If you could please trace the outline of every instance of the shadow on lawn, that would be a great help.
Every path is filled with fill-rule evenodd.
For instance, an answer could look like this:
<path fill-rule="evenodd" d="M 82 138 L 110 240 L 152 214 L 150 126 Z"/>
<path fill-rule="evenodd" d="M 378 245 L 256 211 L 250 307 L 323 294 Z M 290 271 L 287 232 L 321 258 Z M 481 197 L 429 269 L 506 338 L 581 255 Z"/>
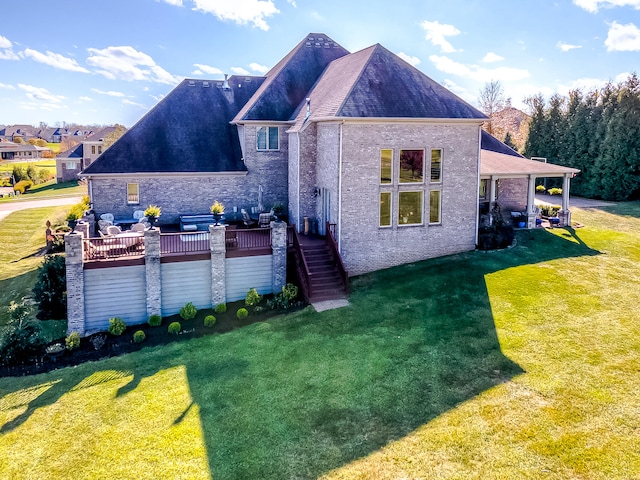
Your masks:
<path fill-rule="evenodd" d="M 463 254 L 404 266 L 356 278 L 349 308 L 316 314 L 308 311 L 268 323 L 252 325 L 245 334 L 236 333 L 201 339 L 197 349 L 166 357 L 161 349 L 149 350 L 149 358 L 130 362 L 132 380 L 117 391 L 118 398 L 135 390 L 142 379 L 174 366 L 185 366 L 192 402 L 172 423 L 181 423 L 194 406 L 198 404 L 211 478 L 314 478 L 377 451 L 390 442 L 403 437 L 433 419 L 477 395 L 520 374 L 524 370 L 501 353 L 484 276 L 511 267 L 571 257 L 599 254 L 581 241 L 578 232 L 572 229 L 551 233 L 543 230 L 518 233 L 518 247 L 499 252 Z M 22 424 L 36 408 L 52 404 L 73 387 L 70 374 L 52 374 L 59 379 L 41 392 L 35 390 L 24 413 L 0 428 L 3 434 Z M 100 383 L 104 370 L 84 378 Z"/>

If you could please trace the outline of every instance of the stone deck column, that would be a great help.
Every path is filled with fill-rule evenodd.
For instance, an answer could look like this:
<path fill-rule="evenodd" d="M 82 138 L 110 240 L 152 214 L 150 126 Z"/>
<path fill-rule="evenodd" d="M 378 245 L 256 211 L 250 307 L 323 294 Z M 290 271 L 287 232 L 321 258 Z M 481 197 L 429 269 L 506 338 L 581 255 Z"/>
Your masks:
<path fill-rule="evenodd" d="M 560 220 L 560 226 L 571 226 L 571 213 L 569 207 L 570 178 L 569 174 L 565 174 L 563 178 L 562 197 L 562 209 L 558 213 L 558 217 Z"/>
<path fill-rule="evenodd" d="M 535 205 L 535 184 L 536 178 L 534 175 L 530 175 L 528 180 L 527 203 L 527 229 L 536 229 L 536 219 L 537 217 Z"/>
<path fill-rule="evenodd" d="M 286 283 L 287 263 L 287 223 L 280 221 L 270 222 L 273 261 L 272 274 L 272 283 L 273 293 L 276 294 L 281 292 Z"/>
<path fill-rule="evenodd" d="M 212 307 L 215 308 L 218 304 L 222 304 L 226 303 L 226 249 L 225 237 L 226 227 L 221 225 L 217 226 L 209 224 L 211 260 L 211 299 Z"/>
<path fill-rule="evenodd" d="M 147 316 L 156 315 L 161 315 L 161 300 L 162 296 L 161 285 L 160 237 L 160 231 L 157 229 L 151 229 L 144 232 L 145 258 L 146 298 L 146 302 Z"/>
<path fill-rule="evenodd" d="M 85 335 L 85 310 L 84 287 L 83 252 L 83 237 L 81 233 L 71 232 L 65 236 L 65 254 L 67 294 L 67 308 L 68 328 L 67 333 L 76 332 L 83 336 Z"/>

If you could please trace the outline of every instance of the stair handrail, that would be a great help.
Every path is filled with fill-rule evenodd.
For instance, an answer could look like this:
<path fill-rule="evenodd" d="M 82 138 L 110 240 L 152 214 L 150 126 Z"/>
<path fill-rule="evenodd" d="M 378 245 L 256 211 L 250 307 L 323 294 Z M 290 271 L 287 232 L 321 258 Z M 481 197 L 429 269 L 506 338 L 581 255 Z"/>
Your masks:
<path fill-rule="evenodd" d="M 293 232 L 293 247 L 296 260 L 296 269 L 300 278 L 303 296 L 308 303 L 312 293 L 311 290 L 312 289 L 311 280 L 312 274 L 307 263 L 299 241 L 297 230 L 294 227 Z"/>
<path fill-rule="evenodd" d="M 348 273 L 344 265 L 340 254 L 338 248 L 337 242 L 335 238 L 335 232 L 336 224 L 330 224 L 327 220 L 326 225 L 326 243 L 329 247 L 341 277 L 345 286 L 345 290 L 348 295 L 349 289 Z"/>

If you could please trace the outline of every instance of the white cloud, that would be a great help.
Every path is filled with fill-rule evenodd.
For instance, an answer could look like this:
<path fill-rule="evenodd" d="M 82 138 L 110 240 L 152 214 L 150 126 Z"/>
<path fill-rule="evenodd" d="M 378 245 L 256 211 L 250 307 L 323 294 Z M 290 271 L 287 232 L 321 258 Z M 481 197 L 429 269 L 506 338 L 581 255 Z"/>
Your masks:
<path fill-rule="evenodd" d="M 88 49 L 90 55 L 87 60 L 88 64 L 97 68 L 97 72 L 112 80 L 118 79 L 130 81 L 136 80 L 149 81 L 165 84 L 179 84 L 180 78 L 171 74 L 155 63 L 155 61 L 148 55 L 135 49 L 130 46 L 112 46 L 101 50 L 93 48 Z"/>
<path fill-rule="evenodd" d="M 231 71 L 236 74 L 239 75 L 250 75 L 250 72 L 245 69 L 241 67 L 231 67 Z"/>
<path fill-rule="evenodd" d="M 288 0 L 286 1 L 290 4 L 295 8 L 297 8 L 297 5 L 295 0 Z"/>
<path fill-rule="evenodd" d="M 92 101 L 94 100 L 90 97 L 85 96 L 81 96 L 80 98 L 79 96 L 79 100 L 86 101 L 84 102 Z"/>
<path fill-rule="evenodd" d="M 280 12 L 275 6 L 272 0 L 235 0 L 231 2 L 228 0 L 192 0 L 195 5 L 194 10 L 212 14 L 220 20 L 225 21 L 232 21 L 238 24 L 243 25 L 250 23 L 255 27 L 266 31 L 270 28 L 265 19 Z"/>
<path fill-rule="evenodd" d="M 472 65 L 466 65 L 452 60 L 445 56 L 431 55 L 429 59 L 437 69 L 443 72 L 469 78 L 483 82 L 487 82 L 497 78 L 503 81 L 510 81 L 521 80 L 530 77 L 529 70 L 510 67 L 499 67 L 491 69 Z"/>
<path fill-rule="evenodd" d="M 501 61 L 505 58 L 492 52 L 489 52 L 483 57 L 482 62 L 487 63 L 491 63 Z"/>
<path fill-rule="evenodd" d="M 562 95 L 567 95 L 571 90 L 580 89 L 584 92 L 592 91 L 603 87 L 610 81 L 615 84 L 626 81 L 631 74 L 628 72 L 623 72 L 610 79 L 592 78 L 586 77 L 573 80 L 566 84 L 559 84 L 557 88 L 558 92 Z"/>
<path fill-rule="evenodd" d="M 264 74 L 264 73 L 268 72 L 269 68 L 266 66 L 253 62 L 248 65 L 248 66 L 252 71 Z"/>
<path fill-rule="evenodd" d="M 396 55 L 408 63 L 413 66 L 417 66 L 421 63 L 420 59 L 417 57 L 408 55 L 403 52 L 400 52 Z"/>
<path fill-rule="evenodd" d="M 448 79 L 445 79 L 442 83 L 446 88 L 465 100 L 470 103 L 474 103 L 476 100 L 476 94 L 471 94 L 467 88 L 463 87 Z"/>
<path fill-rule="evenodd" d="M 208 74 L 211 75 L 221 75 L 224 73 L 218 68 L 202 64 L 194 64 L 194 66 L 198 68 L 191 74 L 198 75 Z"/>
<path fill-rule="evenodd" d="M 105 91 L 94 88 L 90 89 L 96 93 L 103 95 L 111 96 L 116 97 L 127 97 L 124 93 L 116 91 Z"/>
<path fill-rule="evenodd" d="M 604 8 L 608 8 L 630 6 L 636 9 L 640 9 L 640 0 L 573 0 L 574 4 L 592 13 L 597 13 L 600 7 Z"/>
<path fill-rule="evenodd" d="M 559 41 L 556 45 L 558 49 L 559 49 L 563 52 L 567 52 L 571 50 L 576 49 L 582 48 L 582 46 L 569 44 L 562 42 Z"/>
<path fill-rule="evenodd" d="M 432 22 L 424 20 L 420 25 L 427 33 L 425 38 L 435 45 L 440 47 L 443 53 L 452 53 L 458 51 L 444 38 L 450 36 L 455 36 L 461 33 L 457 28 L 452 25 L 446 24 L 441 24 L 437 21 Z"/>
<path fill-rule="evenodd" d="M 75 59 L 70 58 L 48 51 L 44 54 L 35 50 L 27 48 L 19 54 L 22 56 L 30 58 L 37 62 L 63 70 L 85 73 L 89 73 L 89 70 L 79 65 Z"/>
<path fill-rule="evenodd" d="M 183 6 L 183 4 L 182 0 L 162 0 L 166 3 L 170 5 L 181 7 Z"/>
<path fill-rule="evenodd" d="M 22 90 L 26 92 L 26 96 L 32 100 L 34 100 L 49 103 L 59 103 L 65 98 L 64 96 L 51 94 L 47 89 L 23 84 L 19 84 L 18 87 Z"/>
<path fill-rule="evenodd" d="M 5 37 L 0 35 L 0 60 L 17 60 L 20 58 L 12 51 L 12 42 Z"/>
<path fill-rule="evenodd" d="M 142 109 L 146 109 L 148 108 L 146 105 L 138 103 L 132 101 L 127 99 L 123 99 L 122 102 L 124 104 L 134 106 Z"/>
<path fill-rule="evenodd" d="M 15 90 L 15 87 L 12 85 L 0 83 L 0 88 L 8 89 L 11 90 Z"/>
<path fill-rule="evenodd" d="M 611 25 L 605 43 L 608 51 L 640 51 L 640 29 L 632 23 L 624 25 L 618 23 L 614 21 Z"/>
<path fill-rule="evenodd" d="M 4 49 L 8 49 L 12 48 L 12 42 L 10 41 L 5 37 L 0 35 L 0 48 Z"/>

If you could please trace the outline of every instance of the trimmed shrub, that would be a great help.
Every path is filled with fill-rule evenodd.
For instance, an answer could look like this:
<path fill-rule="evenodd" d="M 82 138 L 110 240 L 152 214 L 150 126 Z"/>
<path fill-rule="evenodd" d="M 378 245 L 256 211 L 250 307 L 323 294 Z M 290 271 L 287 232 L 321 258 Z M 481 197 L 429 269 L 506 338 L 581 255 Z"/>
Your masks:
<path fill-rule="evenodd" d="M 162 323 L 162 317 L 159 315 L 151 315 L 148 320 L 148 324 L 152 327 L 156 327 L 161 325 Z"/>
<path fill-rule="evenodd" d="M 215 325 L 216 321 L 216 320 L 215 316 L 211 315 L 207 315 L 204 319 L 204 326 L 207 327 L 212 327 Z"/>
<path fill-rule="evenodd" d="M 215 307 L 214 311 L 219 314 L 224 313 L 227 311 L 227 307 L 226 304 L 219 304 Z"/>
<path fill-rule="evenodd" d="M 236 317 L 240 320 L 247 318 L 249 314 L 247 309 L 245 308 L 240 308 L 237 312 Z"/>
<path fill-rule="evenodd" d="M 31 321 L 31 305 L 24 297 L 20 303 L 10 301 L 9 312 L 9 321 L 6 326 L 4 334 L 0 339 L 0 363 L 11 364 L 15 364 L 26 361 L 35 356 L 41 354 L 44 343 L 40 336 L 40 328 L 37 322 Z"/>
<path fill-rule="evenodd" d="M 245 305 L 248 306 L 254 306 L 259 304 L 262 299 L 262 297 L 257 291 L 255 288 L 251 288 L 247 293 L 245 300 Z"/>
<path fill-rule="evenodd" d="M 181 330 L 181 325 L 180 323 L 176 321 L 169 324 L 168 329 L 168 333 L 172 335 L 178 335 Z"/>
<path fill-rule="evenodd" d="M 38 279 L 32 291 L 35 298 L 39 299 L 38 310 L 37 317 L 42 320 L 53 319 L 66 319 L 67 315 L 66 268 L 65 261 L 65 257 L 60 255 L 47 255 L 44 260 L 38 271 Z"/>
<path fill-rule="evenodd" d="M 19 192 L 22 196 L 27 190 L 33 186 L 33 182 L 30 180 L 21 180 L 14 185 L 14 192 Z"/>
<path fill-rule="evenodd" d="M 550 195 L 562 195 L 562 188 L 557 188 L 557 187 L 555 188 L 551 188 L 546 192 Z"/>
<path fill-rule="evenodd" d="M 95 350 L 99 350 L 105 345 L 106 339 L 106 335 L 104 334 L 98 334 L 93 336 L 92 335 L 91 340 L 90 340 Z"/>
<path fill-rule="evenodd" d="M 195 306 L 190 302 L 188 302 L 185 306 L 181 308 L 179 313 L 181 318 L 184 320 L 189 320 L 193 319 L 196 315 L 197 314 L 197 310 Z"/>
<path fill-rule="evenodd" d="M 78 332 L 71 332 L 65 339 L 65 343 L 66 349 L 70 351 L 75 349 L 79 347 L 80 345 L 80 336 Z"/>
<path fill-rule="evenodd" d="M 146 336 L 144 332 L 145 331 L 139 330 L 133 334 L 133 342 L 136 343 L 140 343 L 144 341 L 146 337 Z"/>
<path fill-rule="evenodd" d="M 115 336 L 123 335 L 122 334 L 126 329 L 126 324 L 122 319 L 118 317 L 114 317 L 109 320 L 110 324 L 108 328 L 108 332 Z"/>
<path fill-rule="evenodd" d="M 298 287 L 293 284 L 289 283 L 282 287 L 282 291 L 280 294 L 276 295 L 270 300 L 267 302 L 267 306 L 273 310 L 278 310 L 282 311 L 287 310 L 297 305 Z"/>
<path fill-rule="evenodd" d="M 546 191 L 546 187 L 545 189 L 544 185 L 539 185 L 537 186 L 536 187 L 536 192 L 541 193 L 545 192 Z"/>

